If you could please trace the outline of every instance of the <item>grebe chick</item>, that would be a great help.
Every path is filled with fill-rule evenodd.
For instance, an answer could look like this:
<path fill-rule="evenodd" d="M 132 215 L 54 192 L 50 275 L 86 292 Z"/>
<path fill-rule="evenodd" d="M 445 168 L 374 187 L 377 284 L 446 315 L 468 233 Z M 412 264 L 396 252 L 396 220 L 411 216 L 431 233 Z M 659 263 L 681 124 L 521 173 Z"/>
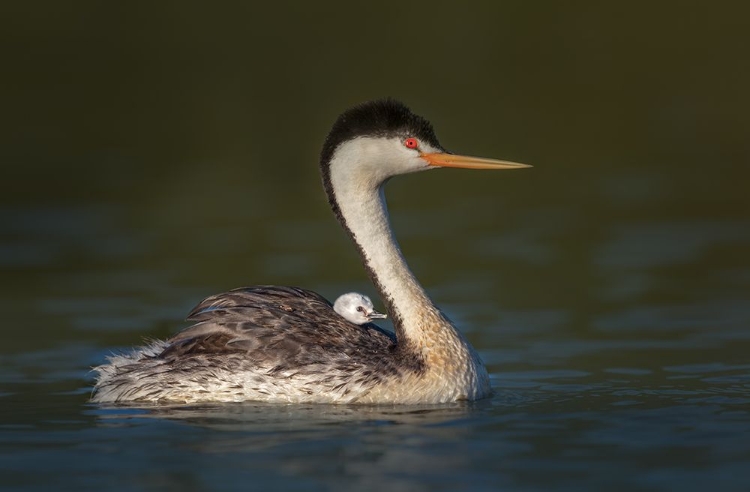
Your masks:
<path fill-rule="evenodd" d="M 488 373 L 477 352 L 429 297 L 407 265 L 389 225 L 383 187 L 391 177 L 442 167 L 478 169 L 511 169 L 529 166 L 520 164 L 453 154 L 443 150 L 429 122 L 398 102 L 388 99 L 364 103 L 341 114 L 326 137 L 319 161 L 323 185 L 334 214 L 355 247 L 393 322 L 395 335 L 369 323 L 357 326 L 335 312 L 330 302 L 314 292 L 294 287 L 258 286 L 239 289 L 205 298 L 186 318 L 194 324 L 165 341 L 157 341 L 128 354 L 114 356 L 94 370 L 98 373 L 92 400 L 96 402 L 122 402 L 175 403 L 259 401 L 289 403 L 424 404 L 485 398 L 492 394 Z"/>
<path fill-rule="evenodd" d="M 382 319 L 387 318 L 387 315 L 376 311 L 370 298 L 363 294 L 355 292 L 351 292 L 339 296 L 334 303 L 333 307 L 336 312 L 349 321 L 355 324 L 360 325 L 372 322 L 375 319 Z"/>

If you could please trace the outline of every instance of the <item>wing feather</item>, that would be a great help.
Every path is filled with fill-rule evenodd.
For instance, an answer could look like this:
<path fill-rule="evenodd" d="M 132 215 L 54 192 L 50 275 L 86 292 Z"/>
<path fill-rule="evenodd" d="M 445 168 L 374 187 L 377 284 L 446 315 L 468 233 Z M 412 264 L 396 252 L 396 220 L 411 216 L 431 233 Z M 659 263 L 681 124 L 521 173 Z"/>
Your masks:
<path fill-rule="evenodd" d="M 244 353 L 260 366 L 282 368 L 330 364 L 331 360 L 369 357 L 377 353 L 384 354 L 395 345 L 395 336 L 373 324 L 359 326 L 348 321 L 334 311 L 330 302 L 315 292 L 295 287 L 275 286 L 256 286 L 242 288 L 209 297 L 200 302 L 189 314 L 187 320 L 198 322 L 169 339 L 165 350 L 155 357 L 163 359 L 183 358 L 197 355 L 231 353 Z"/>

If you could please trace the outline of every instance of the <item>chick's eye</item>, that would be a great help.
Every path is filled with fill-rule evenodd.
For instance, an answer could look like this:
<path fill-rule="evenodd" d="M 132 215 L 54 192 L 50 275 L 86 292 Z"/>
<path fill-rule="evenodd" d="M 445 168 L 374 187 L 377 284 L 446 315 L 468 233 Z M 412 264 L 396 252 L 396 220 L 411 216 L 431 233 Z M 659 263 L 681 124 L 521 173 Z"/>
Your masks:
<path fill-rule="evenodd" d="M 404 142 L 405 147 L 406 147 L 410 149 L 414 149 L 418 148 L 418 144 L 419 144 L 418 140 L 415 138 L 411 137 L 405 139 Z"/>
<path fill-rule="evenodd" d="M 364 310 L 363 306 L 358 306 L 357 309 L 358 312 L 364 312 Z"/>

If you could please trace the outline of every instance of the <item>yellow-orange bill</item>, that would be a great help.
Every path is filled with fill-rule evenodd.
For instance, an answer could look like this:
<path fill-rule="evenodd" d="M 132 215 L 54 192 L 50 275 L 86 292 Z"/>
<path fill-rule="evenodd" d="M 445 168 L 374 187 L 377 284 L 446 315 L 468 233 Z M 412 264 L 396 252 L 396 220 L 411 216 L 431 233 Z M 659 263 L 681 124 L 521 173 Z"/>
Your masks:
<path fill-rule="evenodd" d="M 428 153 L 420 155 L 430 166 L 475 169 L 517 169 L 531 167 L 531 165 L 507 161 L 444 153 Z"/>

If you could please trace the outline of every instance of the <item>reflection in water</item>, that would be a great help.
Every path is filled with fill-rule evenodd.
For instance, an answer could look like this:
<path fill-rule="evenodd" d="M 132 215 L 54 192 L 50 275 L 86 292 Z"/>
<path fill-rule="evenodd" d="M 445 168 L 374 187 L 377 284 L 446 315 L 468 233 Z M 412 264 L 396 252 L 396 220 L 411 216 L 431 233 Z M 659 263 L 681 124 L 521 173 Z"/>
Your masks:
<path fill-rule="evenodd" d="M 239 431 L 267 433 L 330 430 L 332 426 L 359 426 L 410 425 L 414 426 L 440 424 L 448 424 L 451 420 L 463 418 L 470 413 L 471 403 L 460 403 L 437 405 L 379 406 L 359 405 L 283 405 L 249 402 L 243 403 L 212 404 L 208 405 L 98 406 L 95 414 L 104 421 L 150 418 L 175 420 L 210 429 L 225 431 Z"/>
<path fill-rule="evenodd" d="M 478 411 L 473 404 L 458 403 L 438 406 L 377 407 L 361 406 L 238 404 L 127 408 L 94 408 L 101 426 L 152 426 L 143 419 L 165 419 L 203 430 L 200 439 L 187 439 L 171 443 L 188 459 L 196 453 L 228 457 L 246 456 L 248 469 L 269 468 L 256 475 L 256 480 L 272 482 L 271 476 L 283 476 L 296 480 L 320 480 L 331 485 L 339 483 L 351 487 L 407 487 L 411 490 L 427 490 L 433 478 L 459 473 L 470 465 L 471 456 L 454 449 L 455 444 L 466 441 L 473 430 L 465 422 Z M 172 435 L 176 436 L 193 430 L 186 430 Z"/>

